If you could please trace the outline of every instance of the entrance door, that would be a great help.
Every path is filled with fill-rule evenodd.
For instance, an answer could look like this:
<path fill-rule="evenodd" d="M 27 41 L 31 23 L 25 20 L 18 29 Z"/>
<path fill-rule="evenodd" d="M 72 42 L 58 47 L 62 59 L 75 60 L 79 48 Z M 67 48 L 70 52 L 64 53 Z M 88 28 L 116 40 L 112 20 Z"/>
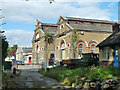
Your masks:
<path fill-rule="evenodd" d="M 65 49 L 62 49 L 61 53 L 61 57 L 63 61 L 65 58 Z"/>
<path fill-rule="evenodd" d="M 114 62 L 113 60 L 113 66 L 115 67 L 119 67 L 119 56 L 118 51 L 118 47 L 115 47 L 113 50 L 113 58 Z"/>

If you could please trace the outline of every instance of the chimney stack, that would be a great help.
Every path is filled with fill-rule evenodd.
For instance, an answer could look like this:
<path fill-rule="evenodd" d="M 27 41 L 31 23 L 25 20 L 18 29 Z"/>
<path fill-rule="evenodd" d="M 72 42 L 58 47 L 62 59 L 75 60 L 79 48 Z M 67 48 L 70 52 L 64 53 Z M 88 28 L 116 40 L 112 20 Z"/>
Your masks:
<path fill-rule="evenodd" d="M 114 23 L 113 26 L 113 32 L 116 32 L 120 30 L 120 24 L 116 23 Z"/>

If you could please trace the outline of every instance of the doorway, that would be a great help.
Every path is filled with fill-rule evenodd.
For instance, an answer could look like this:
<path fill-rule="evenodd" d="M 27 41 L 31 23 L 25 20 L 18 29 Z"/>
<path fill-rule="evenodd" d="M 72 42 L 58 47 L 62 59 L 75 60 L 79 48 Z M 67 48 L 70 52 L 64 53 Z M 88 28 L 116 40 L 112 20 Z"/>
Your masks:
<path fill-rule="evenodd" d="M 119 57 L 118 50 L 118 46 L 115 46 L 113 50 L 113 66 L 115 67 L 119 67 Z"/>
<path fill-rule="evenodd" d="M 62 49 L 61 52 L 61 59 L 64 60 L 65 58 L 65 49 Z"/>

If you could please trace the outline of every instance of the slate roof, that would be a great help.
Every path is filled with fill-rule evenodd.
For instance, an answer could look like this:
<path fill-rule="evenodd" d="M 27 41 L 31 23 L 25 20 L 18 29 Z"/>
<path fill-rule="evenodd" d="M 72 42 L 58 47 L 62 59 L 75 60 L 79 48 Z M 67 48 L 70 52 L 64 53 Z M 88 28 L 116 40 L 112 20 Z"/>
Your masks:
<path fill-rule="evenodd" d="M 26 53 L 32 53 L 32 48 L 30 47 L 22 47 L 22 51 Z"/>
<path fill-rule="evenodd" d="M 44 28 L 42 29 L 44 32 L 48 32 L 53 35 L 56 33 L 57 29 L 58 28 Z"/>
<path fill-rule="evenodd" d="M 64 17 L 64 19 L 69 20 L 77 21 L 81 21 L 94 22 L 104 23 L 108 23 L 113 24 L 114 22 L 106 20 L 93 19 L 89 19 L 81 18 L 69 17 Z"/>
<path fill-rule="evenodd" d="M 42 26 L 52 26 L 50 27 L 52 28 L 47 27 L 44 28 L 44 27 L 41 29 L 45 32 L 48 32 L 53 35 L 56 33 L 57 29 L 58 28 L 53 28 L 51 27 L 57 27 L 57 24 L 53 24 L 45 23 L 41 23 Z"/>
<path fill-rule="evenodd" d="M 107 38 L 99 44 L 96 46 L 99 47 L 108 46 L 116 44 L 120 44 L 120 30 L 118 31 L 117 31 L 112 34 Z"/>
<path fill-rule="evenodd" d="M 48 26 L 56 26 L 57 28 L 57 24 L 45 23 L 41 23 L 41 25 Z"/>
<path fill-rule="evenodd" d="M 97 32 L 95 31 L 101 32 L 99 31 L 106 32 L 112 32 L 112 25 L 110 26 L 105 25 L 107 26 L 104 25 L 100 25 L 96 24 L 98 25 L 87 24 L 83 23 L 85 24 L 79 23 L 81 24 L 73 24 L 75 23 L 71 24 L 73 23 L 69 24 L 70 26 L 79 30 L 85 30 L 89 31 L 93 31 Z"/>

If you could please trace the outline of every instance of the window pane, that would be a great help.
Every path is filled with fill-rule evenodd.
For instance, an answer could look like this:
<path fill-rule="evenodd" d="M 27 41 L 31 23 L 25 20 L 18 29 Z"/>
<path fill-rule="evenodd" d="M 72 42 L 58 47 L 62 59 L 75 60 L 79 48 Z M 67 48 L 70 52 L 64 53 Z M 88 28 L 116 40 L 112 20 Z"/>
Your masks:
<path fill-rule="evenodd" d="M 81 43 L 79 46 L 79 57 L 82 57 L 82 53 L 83 47 Z"/>
<path fill-rule="evenodd" d="M 106 60 L 109 60 L 110 56 L 110 49 L 108 48 L 104 48 L 103 58 Z"/>
<path fill-rule="evenodd" d="M 91 52 L 94 52 L 95 50 L 95 45 L 92 45 L 91 48 Z"/>

